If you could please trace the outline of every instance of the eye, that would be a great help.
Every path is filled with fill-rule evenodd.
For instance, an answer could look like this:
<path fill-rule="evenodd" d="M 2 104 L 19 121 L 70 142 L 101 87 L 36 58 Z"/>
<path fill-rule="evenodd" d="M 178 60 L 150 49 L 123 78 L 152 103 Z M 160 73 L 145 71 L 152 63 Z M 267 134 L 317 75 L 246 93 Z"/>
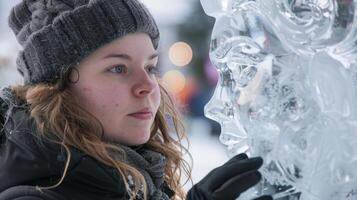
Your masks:
<path fill-rule="evenodd" d="M 160 72 L 159 68 L 153 65 L 148 66 L 146 67 L 147 71 L 151 74 L 158 75 L 160 74 Z"/>
<path fill-rule="evenodd" d="M 120 73 L 118 74 L 125 73 L 127 72 L 127 69 L 125 65 L 117 65 L 115 66 L 109 69 L 111 70 L 108 71 L 115 73 Z"/>

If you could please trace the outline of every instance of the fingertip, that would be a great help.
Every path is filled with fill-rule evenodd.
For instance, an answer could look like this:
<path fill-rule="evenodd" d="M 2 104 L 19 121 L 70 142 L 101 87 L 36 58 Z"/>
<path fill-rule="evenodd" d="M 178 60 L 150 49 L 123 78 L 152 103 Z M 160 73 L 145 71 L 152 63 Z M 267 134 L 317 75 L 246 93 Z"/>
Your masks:
<path fill-rule="evenodd" d="M 258 198 L 254 199 L 255 200 L 273 200 L 273 197 L 269 195 L 266 195 L 262 196 Z"/>
<path fill-rule="evenodd" d="M 254 158 L 250 158 L 250 160 L 257 163 L 260 168 L 263 164 L 263 162 L 264 162 L 262 157 L 252 157 Z"/>
<path fill-rule="evenodd" d="M 261 172 L 257 171 L 257 175 L 261 180 L 262 176 Z"/>
<path fill-rule="evenodd" d="M 257 172 L 256 170 L 255 175 L 258 183 L 262 178 L 262 174 L 258 171 Z"/>
<path fill-rule="evenodd" d="M 235 162 L 248 159 L 248 157 L 245 153 L 241 153 L 241 154 L 236 155 L 226 162 L 224 165 L 230 165 L 231 163 L 235 163 Z"/>
<path fill-rule="evenodd" d="M 259 171 L 253 170 L 251 171 L 249 171 L 241 175 L 239 175 L 241 179 L 242 178 L 246 180 L 250 180 L 248 181 L 246 182 L 250 182 L 251 186 L 256 185 L 260 180 L 261 182 L 262 176 L 262 175 Z"/>
<path fill-rule="evenodd" d="M 234 159 L 239 160 L 243 160 L 248 158 L 247 154 L 245 153 L 241 153 L 237 155 L 234 157 Z"/>

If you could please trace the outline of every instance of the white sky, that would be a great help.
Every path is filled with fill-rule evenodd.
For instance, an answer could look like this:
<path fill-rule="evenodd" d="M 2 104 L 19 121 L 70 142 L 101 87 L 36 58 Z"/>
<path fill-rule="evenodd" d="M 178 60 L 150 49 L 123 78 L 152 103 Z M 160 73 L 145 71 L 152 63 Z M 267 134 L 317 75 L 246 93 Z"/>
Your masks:
<path fill-rule="evenodd" d="M 164 26 L 170 26 L 182 21 L 185 17 L 191 10 L 193 2 L 198 0 L 142 0 L 142 1 L 147 6 L 159 25 Z"/>

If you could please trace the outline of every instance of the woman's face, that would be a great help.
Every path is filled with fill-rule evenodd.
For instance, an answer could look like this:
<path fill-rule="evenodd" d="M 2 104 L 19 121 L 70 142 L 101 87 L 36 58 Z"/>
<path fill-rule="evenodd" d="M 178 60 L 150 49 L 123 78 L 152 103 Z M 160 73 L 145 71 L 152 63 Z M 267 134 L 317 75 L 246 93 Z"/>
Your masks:
<path fill-rule="evenodd" d="M 157 70 L 156 66 L 158 61 L 158 57 L 150 38 L 147 34 L 141 33 L 137 33 L 124 36 L 98 49 L 80 62 L 77 68 L 80 76 L 74 69 L 70 77 L 74 83 L 70 85 L 70 89 L 85 109 L 95 116 L 102 123 L 104 130 L 104 135 L 106 139 L 115 141 L 125 145 L 137 145 L 145 143 L 150 139 L 150 129 L 159 106 L 160 102 L 160 92 L 156 74 Z"/>

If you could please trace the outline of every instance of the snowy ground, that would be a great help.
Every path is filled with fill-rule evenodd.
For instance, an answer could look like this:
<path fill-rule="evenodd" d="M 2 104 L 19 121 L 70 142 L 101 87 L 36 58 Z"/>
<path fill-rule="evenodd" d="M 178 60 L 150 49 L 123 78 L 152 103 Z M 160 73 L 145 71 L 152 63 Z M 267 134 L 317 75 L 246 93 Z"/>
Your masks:
<path fill-rule="evenodd" d="M 225 152 L 225 147 L 219 142 L 218 137 L 210 136 L 210 129 L 206 121 L 202 119 L 189 119 L 190 123 L 186 125 L 189 138 L 190 145 L 189 150 L 193 158 L 193 166 L 192 177 L 193 183 L 197 183 L 200 180 L 209 172 L 213 169 L 225 163 L 228 159 Z M 192 185 L 191 183 L 187 183 L 184 187 L 185 190 L 189 189 Z"/>

